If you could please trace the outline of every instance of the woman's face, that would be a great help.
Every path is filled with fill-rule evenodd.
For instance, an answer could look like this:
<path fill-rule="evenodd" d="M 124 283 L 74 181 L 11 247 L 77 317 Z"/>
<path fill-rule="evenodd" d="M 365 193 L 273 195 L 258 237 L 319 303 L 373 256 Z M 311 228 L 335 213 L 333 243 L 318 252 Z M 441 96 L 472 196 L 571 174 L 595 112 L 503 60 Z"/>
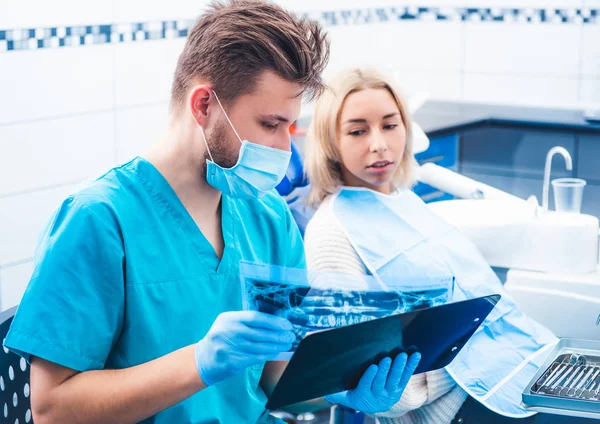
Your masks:
<path fill-rule="evenodd" d="M 396 102 L 393 97 L 386 88 L 380 89 L 366 89 L 354 92 L 347 96 L 341 109 L 338 132 L 338 145 L 342 160 L 342 177 L 344 185 L 369 188 L 389 195 L 392 186 L 393 178 L 402 160 L 406 142 L 406 130 Z"/>

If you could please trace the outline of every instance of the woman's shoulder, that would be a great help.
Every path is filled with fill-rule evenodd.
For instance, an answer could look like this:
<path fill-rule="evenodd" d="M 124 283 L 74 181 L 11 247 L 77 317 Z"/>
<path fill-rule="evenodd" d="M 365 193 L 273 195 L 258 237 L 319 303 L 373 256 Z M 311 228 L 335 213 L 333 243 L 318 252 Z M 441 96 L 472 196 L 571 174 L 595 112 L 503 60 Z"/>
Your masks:
<path fill-rule="evenodd" d="M 312 218 L 307 225 L 304 238 L 307 264 L 310 269 L 356 275 L 364 275 L 368 273 L 365 268 L 353 247 L 346 233 L 336 218 L 332 208 L 333 197 L 329 196 L 322 202 Z"/>
<path fill-rule="evenodd" d="M 327 233 L 341 231 L 341 228 L 336 220 L 331 206 L 332 196 L 330 195 L 321 202 L 313 216 L 308 223 L 306 227 L 305 239 L 315 236 L 317 234 L 322 234 L 323 230 L 328 230 Z"/>
<path fill-rule="evenodd" d="M 307 252 L 314 253 L 318 253 L 319 255 L 328 254 L 335 250 L 337 252 L 352 249 L 350 242 L 344 230 L 337 220 L 331 206 L 332 195 L 324 199 L 311 219 L 306 227 L 304 240 Z"/>

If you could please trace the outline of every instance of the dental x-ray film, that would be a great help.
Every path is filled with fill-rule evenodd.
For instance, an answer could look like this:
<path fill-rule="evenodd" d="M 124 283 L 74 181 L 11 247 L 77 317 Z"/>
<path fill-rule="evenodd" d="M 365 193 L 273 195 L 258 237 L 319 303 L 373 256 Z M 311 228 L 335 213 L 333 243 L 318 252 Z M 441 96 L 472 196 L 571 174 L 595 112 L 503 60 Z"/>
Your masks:
<path fill-rule="evenodd" d="M 279 355 L 275 360 L 289 360 L 300 342 L 308 333 L 345 326 L 392 315 L 430 307 L 446 303 L 452 299 L 455 279 L 451 276 L 441 276 L 437 278 L 429 278 L 425 281 L 406 281 L 401 278 L 381 280 L 373 276 L 314 271 L 241 261 L 240 270 L 244 310 L 254 310 L 286 318 L 293 324 L 297 338 L 290 351 Z"/>

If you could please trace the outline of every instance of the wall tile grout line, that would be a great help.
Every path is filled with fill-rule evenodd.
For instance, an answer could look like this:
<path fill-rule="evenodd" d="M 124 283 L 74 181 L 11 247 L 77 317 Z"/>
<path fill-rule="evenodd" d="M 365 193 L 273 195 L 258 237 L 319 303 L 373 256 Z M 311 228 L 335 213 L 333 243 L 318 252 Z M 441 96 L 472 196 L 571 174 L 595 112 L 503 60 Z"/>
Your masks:
<path fill-rule="evenodd" d="M 14 267 L 26 264 L 34 261 L 34 257 L 28 257 L 26 258 L 20 259 L 18 260 L 5 263 L 0 263 L 0 270 L 5 270 Z"/>
<path fill-rule="evenodd" d="M 86 111 L 69 113 L 65 114 L 47 116 L 31 119 L 14 120 L 12 121 L 0 122 L 0 128 L 3 127 L 13 126 L 48 121 L 53 121 L 59 119 L 65 119 L 100 114 L 110 112 L 113 108 L 104 108 L 100 109 L 95 109 Z"/>
<path fill-rule="evenodd" d="M 112 118 L 113 126 L 113 157 L 114 165 L 118 165 L 119 149 L 118 143 L 117 124 L 117 111 L 119 110 L 117 107 L 117 55 L 116 48 L 117 47 L 113 46 L 112 53 L 112 57 L 113 61 L 112 66 L 113 79 L 112 84 L 112 91 L 113 109 L 112 107 L 113 114 Z"/>
<path fill-rule="evenodd" d="M 3 127 L 13 126 L 48 121 L 52 121 L 62 119 L 74 118 L 93 115 L 106 113 L 116 111 L 132 110 L 155 106 L 164 105 L 168 104 L 168 99 L 123 106 L 114 106 L 109 108 L 95 109 L 81 112 L 77 112 L 65 114 L 42 117 L 32 119 L 16 120 L 12 121 L 0 122 L 0 128 Z"/>
<path fill-rule="evenodd" d="M 498 76 L 515 77 L 532 77 L 554 79 L 561 79 L 568 80 L 581 78 L 579 73 L 568 73 L 570 74 L 562 73 L 561 74 L 555 73 L 548 73 L 534 72 L 522 71 L 518 72 L 514 71 L 462 71 L 468 75 Z"/>
<path fill-rule="evenodd" d="M 113 45 L 112 50 L 112 78 L 112 93 L 113 117 L 112 115 L 113 129 L 112 133 L 113 139 L 113 160 L 115 167 L 118 163 L 118 155 L 117 128 L 117 53 L 116 46 Z M 111 18 L 113 22 L 116 21 L 117 15 L 117 0 L 111 0 L 112 12 Z"/>
<path fill-rule="evenodd" d="M 577 93 L 577 98 L 578 104 L 581 104 L 582 98 L 582 88 L 583 66 L 584 50 L 583 46 L 584 40 L 584 28 L 583 24 L 580 28 L 579 40 L 578 65 L 578 70 Z"/>
<path fill-rule="evenodd" d="M 462 101 L 465 97 L 465 78 L 466 72 L 465 74 L 466 64 L 466 40 L 467 36 L 466 31 L 466 23 L 463 22 L 461 25 L 460 34 L 460 75 L 459 84 L 460 88 L 459 90 L 460 94 L 459 97 Z"/>
<path fill-rule="evenodd" d="M 34 188 L 4 193 L 0 193 L 0 200 L 8 199 L 19 196 L 32 194 L 45 191 L 66 187 L 79 184 L 85 182 L 90 178 L 78 178 L 80 179 L 70 180 L 55 184 L 43 186 L 39 186 Z"/>

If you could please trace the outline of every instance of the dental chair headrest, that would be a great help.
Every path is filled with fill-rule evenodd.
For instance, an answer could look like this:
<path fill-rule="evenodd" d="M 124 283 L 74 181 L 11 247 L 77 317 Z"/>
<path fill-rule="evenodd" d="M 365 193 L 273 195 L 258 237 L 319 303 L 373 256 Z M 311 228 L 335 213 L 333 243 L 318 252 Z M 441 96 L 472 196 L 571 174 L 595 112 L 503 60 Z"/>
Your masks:
<path fill-rule="evenodd" d="M 308 182 L 304 174 L 303 158 L 292 140 L 291 147 L 291 158 L 285 177 L 276 188 L 280 195 L 286 196 L 292 192 L 295 188 L 307 186 Z"/>

